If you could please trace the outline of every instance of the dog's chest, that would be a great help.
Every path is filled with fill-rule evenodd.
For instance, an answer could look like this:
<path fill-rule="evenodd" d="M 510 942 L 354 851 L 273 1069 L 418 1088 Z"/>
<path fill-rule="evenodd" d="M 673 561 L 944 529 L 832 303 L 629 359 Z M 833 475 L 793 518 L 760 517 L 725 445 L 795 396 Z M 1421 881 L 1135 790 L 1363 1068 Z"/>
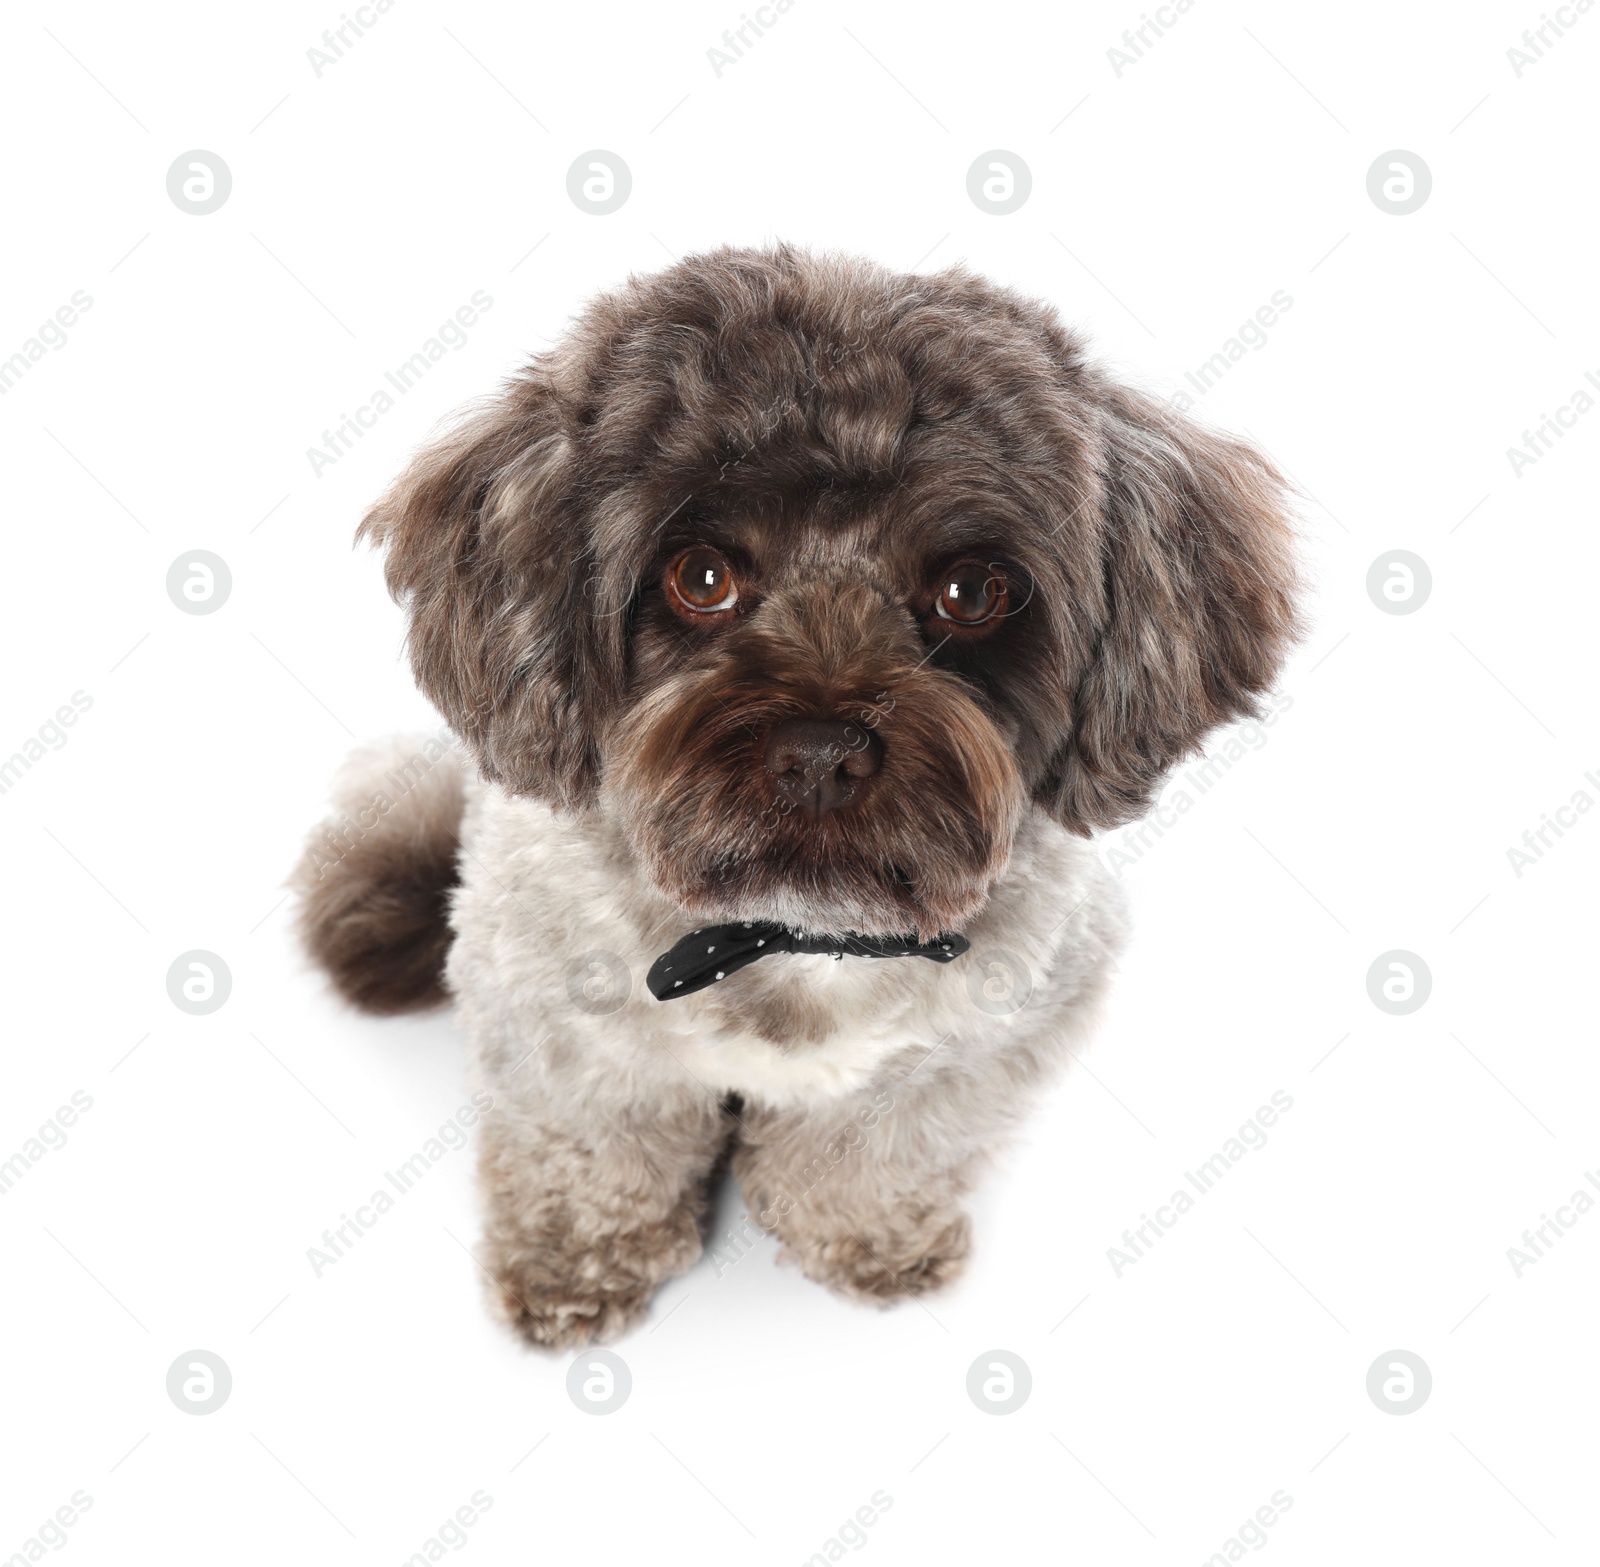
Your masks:
<path fill-rule="evenodd" d="M 1080 982 L 1076 932 L 1100 901 L 1085 894 L 1095 880 L 1092 855 L 1056 829 L 1026 828 L 990 905 L 969 930 L 973 950 L 948 966 L 917 957 L 849 958 L 786 954 L 766 958 L 691 996 L 658 1002 L 644 986 L 649 964 L 685 933 L 683 915 L 644 882 L 618 836 L 593 818 L 559 818 L 542 805 L 483 789 L 463 826 L 462 884 L 452 913 L 458 939 L 450 961 L 452 986 L 479 1026 L 480 1048 L 505 1057 L 507 1068 L 539 1040 L 555 1056 L 646 1080 L 691 1077 L 716 1093 L 737 1092 L 776 1106 L 848 1096 L 883 1078 L 904 1076 L 936 1052 L 946 1061 L 1049 1027 L 1052 1012 L 1069 1004 Z M 996 964 L 1026 968 L 1029 993 L 1014 1012 L 992 996 Z"/>

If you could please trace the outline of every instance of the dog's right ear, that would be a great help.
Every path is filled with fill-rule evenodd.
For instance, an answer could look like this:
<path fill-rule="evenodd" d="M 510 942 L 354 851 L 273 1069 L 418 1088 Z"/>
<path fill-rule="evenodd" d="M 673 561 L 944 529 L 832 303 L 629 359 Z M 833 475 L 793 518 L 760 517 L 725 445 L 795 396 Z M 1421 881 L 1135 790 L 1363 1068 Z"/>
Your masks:
<path fill-rule="evenodd" d="M 532 374 L 518 380 L 421 454 L 363 520 L 356 535 L 384 547 L 389 590 L 409 610 L 408 652 L 418 684 L 474 752 L 485 775 L 510 790 L 561 805 L 578 805 L 591 795 L 597 781 L 596 720 L 612 685 L 611 670 L 597 642 L 587 530 L 574 503 L 575 456 L 551 388 Z"/>
<path fill-rule="evenodd" d="M 1168 770 L 1194 751 L 1214 727 L 1255 714 L 1299 633 L 1299 574 L 1288 484 L 1266 457 L 1251 445 L 1210 429 L 1145 395 L 1097 381 L 1100 440 L 1103 608 L 1093 629 L 1097 648 L 1072 697 L 1073 728 L 1038 795 L 1062 824 L 1084 835 L 1128 821 L 1151 804 Z"/>

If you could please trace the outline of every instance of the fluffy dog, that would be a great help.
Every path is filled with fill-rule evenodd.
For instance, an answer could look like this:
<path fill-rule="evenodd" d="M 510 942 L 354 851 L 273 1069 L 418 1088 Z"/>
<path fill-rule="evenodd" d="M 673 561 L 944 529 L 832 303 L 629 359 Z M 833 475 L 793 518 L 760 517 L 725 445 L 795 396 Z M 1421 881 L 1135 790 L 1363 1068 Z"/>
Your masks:
<path fill-rule="evenodd" d="M 883 1303 L 951 1280 L 970 1250 L 963 1194 L 1090 1019 L 1123 928 L 1087 836 L 1133 817 L 1211 727 L 1253 712 L 1295 634 L 1295 575 L 1284 483 L 1264 456 L 1106 378 L 1050 310 L 959 269 L 922 277 L 785 247 L 701 255 L 595 300 L 564 340 L 414 462 L 359 529 L 387 552 L 387 583 L 409 611 L 412 667 L 460 744 L 381 748 L 356 759 L 339 786 L 342 826 L 317 833 L 299 872 L 308 946 L 350 1000 L 392 1013 L 455 997 L 492 1110 L 481 1124 L 486 1264 L 511 1322 L 545 1347 L 614 1336 L 639 1319 L 656 1287 L 699 1255 L 710 1186 L 730 1158 L 752 1215 L 813 1280 Z"/>

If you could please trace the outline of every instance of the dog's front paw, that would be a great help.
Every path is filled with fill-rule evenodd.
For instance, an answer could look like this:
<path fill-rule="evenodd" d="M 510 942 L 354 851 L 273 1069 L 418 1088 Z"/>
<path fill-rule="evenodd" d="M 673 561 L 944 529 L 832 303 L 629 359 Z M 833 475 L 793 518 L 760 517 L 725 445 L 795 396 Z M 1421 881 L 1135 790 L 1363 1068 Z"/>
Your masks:
<path fill-rule="evenodd" d="M 514 1271 L 502 1271 L 495 1278 L 500 1313 L 513 1329 L 534 1347 L 560 1350 L 580 1348 L 588 1344 L 609 1341 L 629 1331 L 645 1313 L 654 1286 L 644 1285 L 609 1291 L 574 1286 L 556 1287 L 531 1281 Z"/>
<path fill-rule="evenodd" d="M 970 1250 L 971 1224 L 964 1212 L 921 1215 L 904 1222 L 879 1221 L 854 1227 L 814 1227 L 780 1224 L 784 1256 L 797 1263 L 806 1276 L 852 1298 L 887 1306 L 904 1297 L 920 1295 L 943 1287 L 961 1274 Z"/>
<path fill-rule="evenodd" d="M 657 1286 L 688 1267 L 700 1253 L 701 1241 L 693 1205 L 685 1202 L 661 1221 L 633 1225 L 624 1230 L 554 1228 L 490 1236 L 487 1272 L 493 1282 L 493 1298 L 503 1317 L 529 1343 L 545 1349 L 570 1349 L 617 1338 L 641 1321 Z"/>

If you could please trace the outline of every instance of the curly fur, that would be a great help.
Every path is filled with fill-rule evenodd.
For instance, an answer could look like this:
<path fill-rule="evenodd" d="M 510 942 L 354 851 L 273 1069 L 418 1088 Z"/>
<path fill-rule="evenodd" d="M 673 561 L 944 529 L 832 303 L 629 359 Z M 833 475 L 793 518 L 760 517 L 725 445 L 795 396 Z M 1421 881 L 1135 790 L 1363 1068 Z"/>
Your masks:
<path fill-rule="evenodd" d="M 1296 633 L 1294 563 L 1284 484 L 1264 455 L 1109 380 L 1049 310 L 958 269 L 925 278 L 782 247 L 698 256 L 595 300 L 565 339 L 418 458 L 362 523 L 409 615 L 412 667 L 471 758 L 405 794 L 329 872 L 301 872 L 306 940 L 351 1000 L 385 1010 L 455 994 L 494 1108 L 482 1135 L 487 1261 L 502 1309 L 530 1342 L 563 1347 L 626 1330 L 658 1284 L 697 1256 L 708 1183 L 729 1155 L 753 1213 L 808 1275 L 858 1298 L 884 1301 L 936 1287 L 960 1272 L 971 1242 L 963 1195 L 1092 1016 L 1123 921 L 1086 836 L 1135 816 L 1211 727 L 1253 712 Z M 956 964 L 776 957 L 666 1006 L 643 991 L 649 961 L 696 924 L 755 917 L 828 933 L 963 931 L 973 946 Z M 822 816 L 790 810 L 762 762 L 770 728 L 793 717 L 844 719 L 873 731 L 882 765 Z M 953 635 L 931 609 L 941 568 L 974 553 L 1007 576 L 1014 598 L 992 635 Z M 737 614 L 686 620 L 662 589 L 668 561 L 696 544 L 721 550 L 742 583 Z M 1026 976 L 1026 1005 L 991 1005 L 984 986 L 1006 974 Z M 356 796 L 373 789 L 381 754 L 357 765 Z"/>

